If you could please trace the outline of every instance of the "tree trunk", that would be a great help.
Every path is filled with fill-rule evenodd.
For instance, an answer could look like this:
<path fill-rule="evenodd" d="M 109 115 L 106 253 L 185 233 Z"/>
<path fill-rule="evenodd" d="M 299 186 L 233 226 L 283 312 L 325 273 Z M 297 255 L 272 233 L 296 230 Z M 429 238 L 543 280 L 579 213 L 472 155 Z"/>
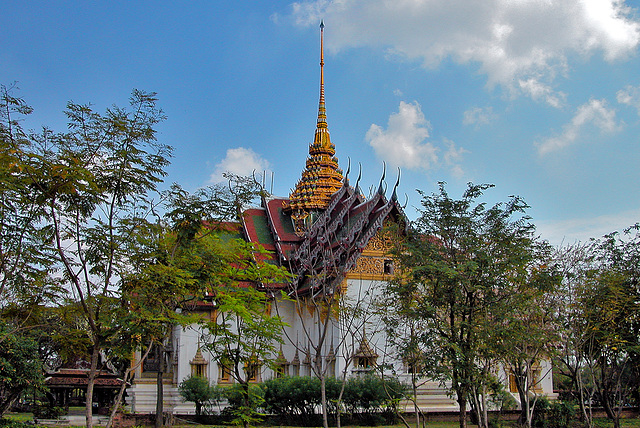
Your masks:
<path fill-rule="evenodd" d="M 516 381 L 518 392 L 520 399 L 520 405 L 521 409 L 520 414 L 518 421 L 519 425 L 525 425 L 530 428 L 532 424 L 529 405 L 528 395 L 526 390 L 527 384 L 526 380 L 524 381 L 518 380 L 522 378 L 518 377 Z"/>
<path fill-rule="evenodd" d="M 320 377 L 321 385 L 321 402 L 323 417 L 323 427 L 328 428 L 328 410 L 326 392 L 326 376 L 323 372 Z"/>
<path fill-rule="evenodd" d="M 249 385 L 248 381 L 247 381 L 243 383 L 243 398 L 245 410 L 244 411 L 250 413 L 248 412 L 252 412 L 252 410 L 250 406 L 250 398 Z M 249 422 L 248 417 L 252 415 L 246 414 L 245 414 L 242 420 L 243 420 L 243 424 L 244 428 L 248 428 L 249 426 Z"/>
<path fill-rule="evenodd" d="M 458 399 L 457 399 L 459 406 L 459 427 L 462 428 L 466 428 L 467 426 L 466 419 L 467 405 L 467 401 L 466 394 L 461 391 L 457 391 Z"/>
<path fill-rule="evenodd" d="M 603 389 L 602 394 L 602 402 L 605 412 L 607 416 L 613 423 L 615 428 L 620 428 L 620 412 L 615 410 L 611 404 L 613 401 L 611 398 L 611 393 L 607 389 Z"/>
<path fill-rule="evenodd" d="M 412 390 L 414 409 L 416 421 L 416 428 L 420 428 L 421 427 L 420 420 L 420 412 L 419 407 L 417 401 L 417 383 L 416 374 L 412 372 Z"/>
<path fill-rule="evenodd" d="M 158 344 L 158 348 L 159 366 L 157 376 L 157 394 L 156 407 L 155 428 L 160 428 L 164 425 L 163 416 L 163 407 L 164 397 L 163 380 L 165 368 L 165 359 L 164 344 Z"/>
<path fill-rule="evenodd" d="M 482 405 L 482 418 L 484 425 L 485 428 L 489 427 L 488 419 L 488 415 L 487 394 L 487 388 L 486 384 L 483 384 L 482 397 L 481 403 Z"/>
<path fill-rule="evenodd" d="M 98 346 L 94 345 L 91 356 L 91 362 L 85 399 L 85 410 L 86 428 L 92 428 L 93 424 L 92 418 L 93 406 L 93 397 L 95 381 L 98 369 L 99 351 Z"/>
<path fill-rule="evenodd" d="M 6 397 L 2 397 L 4 398 L 0 404 L 0 419 L 7 411 L 11 410 L 10 409 L 19 397 L 20 395 L 20 391 L 14 391 L 9 393 Z"/>
<path fill-rule="evenodd" d="M 123 384 L 122 384 L 112 409 L 109 419 L 105 428 L 111 428 L 113 424 L 114 419 L 118 411 L 123 399 L 124 393 L 128 380 L 133 372 L 142 364 L 147 357 L 150 351 L 151 351 L 152 343 L 150 343 L 145 352 L 137 362 L 135 365 L 126 369 L 123 378 Z"/>

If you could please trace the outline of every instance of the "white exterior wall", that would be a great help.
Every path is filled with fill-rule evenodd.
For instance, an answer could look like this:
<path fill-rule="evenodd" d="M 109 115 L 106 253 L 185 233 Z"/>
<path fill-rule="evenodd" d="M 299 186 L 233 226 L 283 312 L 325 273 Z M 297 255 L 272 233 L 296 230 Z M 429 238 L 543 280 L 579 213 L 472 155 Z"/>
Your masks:
<path fill-rule="evenodd" d="M 355 320 L 343 313 L 337 319 L 329 319 L 329 330 L 322 351 L 322 358 L 326 360 L 332 347 L 336 358 L 334 375 L 341 378 L 345 370 L 347 377 L 361 373 L 354 366 L 353 356 L 360 346 L 364 334 L 371 349 L 378 355 L 376 364 L 391 364 L 402 382 L 409 384 L 410 378 L 402 361 L 397 357 L 398 353 L 388 348 L 383 324 L 379 316 L 371 314 L 382 290 L 380 280 L 350 278 L 346 282 L 346 293 L 342 298 L 343 302 L 350 305 L 359 304 L 367 315 Z M 283 355 L 289 364 L 286 374 L 294 375 L 293 361 L 297 352 L 300 363 L 300 376 L 313 376 L 310 366 L 304 363 L 306 356 L 303 350 L 310 349 L 313 355 L 313 348 L 310 343 L 317 344 L 323 322 L 305 306 L 298 311 L 293 301 L 277 301 L 272 306 L 272 314 L 281 316 L 290 327 L 285 327 L 284 342 L 276 351 L 282 350 Z M 165 411 L 181 414 L 192 414 L 196 411 L 193 403 L 184 402 L 178 392 L 178 385 L 192 373 L 191 362 L 196 355 L 203 332 L 197 324 L 186 328 L 176 327 L 173 332 L 172 342 L 174 353 L 168 368 L 172 373 L 165 378 Z M 156 373 L 150 373 L 145 376 L 139 368 L 134 384 L 128 391 L 127 403 L 131 411 L 137 413 L 151 413 L 155 411 Z M 458 411 L 457 402 L 448 395 L 446 387 L 435 381 L 423 380 L 419 389 L 418 403 L 420 408 L 427 411 Z M 543 394 L 554 398 L 551 367 L 550 361 L 541 361 L 543 379 L 540 385 Z M 219 376 L 217 363 L 208 351 L 201 349 L 202 358 L 207 361 L 206 376 L 212 384 L 218 383 Z M 265 381 L 275 376 L 273 371 L 264 365 L 261 369 L 260 380 Z M 506 373 L 503 369 L 500 374 L 508 391 L 509 385 Z M 413 411 L 413 404 L 401 403 L 407 412 Z M 513 396 L 518 400 L 517 394 Z"/>

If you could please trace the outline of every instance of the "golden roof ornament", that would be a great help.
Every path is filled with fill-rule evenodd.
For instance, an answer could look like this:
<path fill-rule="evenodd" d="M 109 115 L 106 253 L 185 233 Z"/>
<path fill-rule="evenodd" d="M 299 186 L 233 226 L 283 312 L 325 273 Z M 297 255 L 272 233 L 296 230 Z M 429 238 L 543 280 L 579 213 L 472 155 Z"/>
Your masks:
<path fill-rule="evenodd" d="M 299 181 L 289 197 L 290 202 L 284 207 L 291 211 L 296 233 L 301 236 L 304 232 L 304 223 L 312 211 L 318 211 L 326 208 L 332 195 L 342 186 L 343 174 L 338 165 L 338 160 L 335 154 L 335 146 L 331 142 L 327 124 L 324 89 L 324 69 L 323 40 L 324 22 L 320 23 L 321 32 L 320 67 L 321 74 L 320 83 L 320 97 L 317 124 L 313 142 L 309 145 L 309 156 L 306 161 L 306 166 Z"/>

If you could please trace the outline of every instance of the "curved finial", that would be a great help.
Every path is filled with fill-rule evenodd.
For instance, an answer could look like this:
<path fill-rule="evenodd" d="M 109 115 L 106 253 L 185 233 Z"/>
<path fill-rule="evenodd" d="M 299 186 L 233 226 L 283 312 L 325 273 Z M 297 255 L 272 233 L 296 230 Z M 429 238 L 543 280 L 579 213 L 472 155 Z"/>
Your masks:
<path fill-rule="evenodd" d="M 355 189 L 357 193 L 361 193 L 359 186 L 359 183 L 361 179 L 362 171 L 361 163 L 359 163 L 359 173 L 356 181 L 355 188 Z"/>
<path fill-rule="evenodd" d="M 406 209 L 407 206 L 409 201 L 408 196 L 405 192 L 405 203 L 402 207 L 403 210 Z"/>
<path fill-rule="evenodd" d="M 383 184 L 386 174 L 386 162 L 383 161 L 383 173 L 381 178 L 380 183 L 378 190 L 378 194 L 383 195 L 384 195 L 385 192 Z"/>
<path fill-rule="evenodd" d="M 398 168 L 398 174 L 396 182 L 394 186 L 392 195 L 391 200 L 395 202 L 397 201 L 397 187 L 399 186 L 401 171 L 399 167 Z"/>
<path fill-rule="evenodd" d="M 348 177 L 350 172 L 351 165 L 350 161 L 350 157 L 348 157 L 348 165 L 347 170 L 344 176 L 344 180 L 343 180 L 345 185 L 348 185 L 349 183 Z"/>

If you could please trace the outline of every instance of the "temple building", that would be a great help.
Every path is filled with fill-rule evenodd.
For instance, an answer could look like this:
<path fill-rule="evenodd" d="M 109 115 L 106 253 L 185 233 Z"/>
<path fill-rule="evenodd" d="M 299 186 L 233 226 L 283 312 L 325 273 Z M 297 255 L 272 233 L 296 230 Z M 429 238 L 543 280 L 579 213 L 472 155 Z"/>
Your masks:
<path fill-rule="evenodd" d="M 264 196 L 259 207 L 243 211 L 241 222 L 232 227 L 238 236 L 267 250 L 275 263 L 287 267 L 293 278 L 286 290 L 292 290 L 289 301 L 275 298 L 270 310 L 282 317 L 288 325 L 283 332 L 284 344 L 279 347 L 275 369 L 258 364 L 246 369 L 252 381 L 258 382 L 285 375 L 314 375 L 314 370 L 321 366 L 328 376 L 352 376 L 367 372 L 382 364 L 393 366 L 403 381 L 409 381 L 410 368 L 387 348 L 381 321 L 374 316 L 357 317 L 333 316 L 329 313 L 338 300 L 355 303 L 365 313 L 364 308 L 374 304 L 382 283 L 389 280 L 394 272 L 394 261 L 387 253 L 390 244 L 387 229 L 402 234 L 408 224 L 397 196 L 398 176 L 388 195 L 384 171 L 375 192 L 365 197 L 361 189 L 359 173 L 352 186 L 349 166 L 345 172 L 339 167 L 335 146 L 331 141 L 327 119 L 324 85 L 323 26 L 321 24 L 320 47 L 320 98 L 315 132 L 301 176 L 288 197 Z M 170 342 L 169 362 L 164 380 L 164 411 L 180 414 L 195 413 L 194 403 L 184 402 L 177 391 L 180 382 L 191 375 L 206 377 L 211 383 L 228 384 L 234 382 L 228 370 L 219 364 L 200 344 L 202 332 L 197 326 L 190 328 L 175 327 Z M 153 413 L 156 405 L 156 381 L 159 356 L 152 354 L 138 370 L 128 394 L 127 405 L 134 413 Z M 428 411 L 458 411 L 457 403 L 438 382 L 425 381 L 420 387 L 419 406 Z M 215 307 L 204 302 L 193 310 L 215 320 Z M 540 384 L 543 390 L 550 393 L 551 379 Z"/>

